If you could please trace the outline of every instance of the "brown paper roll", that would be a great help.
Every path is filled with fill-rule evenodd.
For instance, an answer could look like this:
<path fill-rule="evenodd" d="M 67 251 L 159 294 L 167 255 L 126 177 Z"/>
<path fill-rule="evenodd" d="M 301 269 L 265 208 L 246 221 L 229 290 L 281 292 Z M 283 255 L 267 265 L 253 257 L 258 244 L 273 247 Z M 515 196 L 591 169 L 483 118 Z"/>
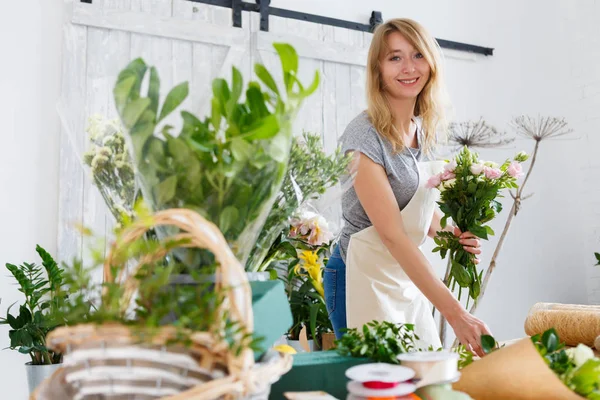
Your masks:
<path fill-rule="evenodd" d="M 530 338 L 525 338 L 490 354 L 462 369 L 460 380 L 453 385 L 453 389 L 467 393 L 475 400 L 569 400 L 580 400 L 584 399 L 566 387 L 545 363 L 533 344 Z"/>
<path fill-rule="evenodd" d="M 575 346 L 582 343 L 592 347 L 597 336 L 600 335 L 600 306 L 550 303 L 537 303 L 530 310 L 525 322 L 525 332 L 531 336 L 542 333 L 551 328 L 555 328 L 559 336 L 561 341 L 570 346 Z"/>

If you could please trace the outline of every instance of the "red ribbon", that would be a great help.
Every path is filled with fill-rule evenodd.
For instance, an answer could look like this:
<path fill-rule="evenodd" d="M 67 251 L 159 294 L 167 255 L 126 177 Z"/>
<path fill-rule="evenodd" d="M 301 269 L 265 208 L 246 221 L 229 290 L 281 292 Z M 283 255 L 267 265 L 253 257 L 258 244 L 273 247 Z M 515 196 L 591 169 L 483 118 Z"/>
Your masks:
<path fill-rule="evenodd" d="M 370 389 L 388 389 L 393 388 L 399 385 L 399 383 L 389 382 L 374 381 L 370 381 L 368 382 L 363 382 L 362 385 L 367 388 Z"/>

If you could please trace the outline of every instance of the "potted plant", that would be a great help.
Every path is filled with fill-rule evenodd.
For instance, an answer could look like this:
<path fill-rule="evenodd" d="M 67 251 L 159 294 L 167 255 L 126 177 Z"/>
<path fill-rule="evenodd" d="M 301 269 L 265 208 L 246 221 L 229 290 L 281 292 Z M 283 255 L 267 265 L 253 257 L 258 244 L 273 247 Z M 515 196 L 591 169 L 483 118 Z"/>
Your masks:
<path fill-rule="evenodd" d="M 65 299 L 61 286 L 63 285 L 62 271 L 49 253 L 37 244 L 36 251 L 42 260 L 42 265 L 25 262 L 20 265 L 7 263 L 6 267 L 19 285 L 19 291 L 24 295 L 24 302 L 18 306 L 18 313 L 10 313 L 16 303 L 9 306 L 5 317 L 0 317 L 0 325 L 9 325 L 10 349 L 17 350 L 19 353 L 29 355 L 31 360 L 25 364 L 26 366 L 29 389 L 31 393 L 43 380 L 54 372 L 60 365 L 62 361 L 62 354 L 49 349 L 46 345 L 46 337 L 48 333 L 63 322 L 57 317 L 56 312 Z"/>
<path fill-rule="evenodd" d="M 331 242 L 333 237 L 326 220 L 320 215 L 310 211 L 304 210 L 290 220 L 286 234 L 282 235 L 276 242 L 270 251 L 273 255 L 271 259 L 286 267 L 286 273 L 280 278 L 284 281 L 293 317 L 293 324 L 286 334 L 288 344 L 299 351 L 304 351 L 300 342 L 302 333 L 305 332 L 310 352 L 322 348 L 322 334 L 333 331 L 324 300 L 323 275 L 324 262 L 329 255 Z"/>

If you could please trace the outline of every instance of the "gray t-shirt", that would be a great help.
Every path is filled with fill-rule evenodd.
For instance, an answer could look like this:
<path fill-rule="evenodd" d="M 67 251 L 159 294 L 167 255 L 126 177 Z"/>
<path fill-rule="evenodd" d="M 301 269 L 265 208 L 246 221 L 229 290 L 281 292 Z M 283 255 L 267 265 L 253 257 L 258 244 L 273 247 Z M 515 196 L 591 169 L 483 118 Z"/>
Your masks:
<path fill-rule="evenodd" d="M 419 178 L 417 162 L 421 160 L 422 154 L 420 147 L 422 140 L 422 134 L 421 129 L 417 128 L 417 137 L 419 144 L 419 148 L 405 148 L 401 153 L 393 153 L 391 142 L 379 135 L 369 119 L 368 115 L 365 110 L 350 122 L 340 139 L 340 144 L 343 152 L 353 151 L 362 153 L 376 163 L 383 167 L 386 173 L 400 209 L 401 210 L 405 207 L 416 192 L 419 182 Z M 354 187 L 350 187 L 342 196 L 342 209 L 344 224 L 339 240 L 340 252 L 343 260 L 346 261 L 346 254 L 351 235 L 372 226 L 372 224 L 358 198 Z"/>

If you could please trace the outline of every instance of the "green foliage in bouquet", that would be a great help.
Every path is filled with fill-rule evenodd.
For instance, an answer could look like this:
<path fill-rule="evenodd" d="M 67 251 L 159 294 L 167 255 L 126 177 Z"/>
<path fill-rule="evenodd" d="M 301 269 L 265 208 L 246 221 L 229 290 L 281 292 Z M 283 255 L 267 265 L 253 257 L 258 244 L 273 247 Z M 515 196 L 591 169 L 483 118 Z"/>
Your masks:
<path fill-rule="evenodd" d="M 393 364 L 398 364 L 400 360 L 396 359 L 399 354 L 416 351 L 415 345 L 415 341 L 420 339 L 415 333 L 413 324 L 396 324 L 389 322 L 372 321 L 364 325 L 361 331 L 355 328 L 347 329 L 341 339 L 335 341 L 336 351 L 340 354 L 345 356 L 360 357 L 365 357 L 375 362 L 383 362 Z"/>
<path fill-rule="evenodd" d="M 173 126 L 165 125 L 158 136 L 157 126 L 184 101 L 188 94 L 188 83 L 183 83 L 170 90 L 162 105 L 159 97 L 160 83 L 157 69 L 148 67 L 142 59 L 136 59 L 120 74 L 113 91 L 116 107 L 128 132 L 143 196 L 154 209 L 161 209 L 185 207 L 200 213 L 219 227 L 239 260 L 244 264 L 258 236 L 283 181 L 287 167 L 292 136 L 291 124 L 304 99 L 315 91 L 319 82 L 318 72 L 310 86 L 305 88 L 298 79 L 298 57 L 293 47 L 287 44 L 274 44 L 282 66 L 284 86 L 279 88 L 270 72 L 261 63 L 255 66 L 255 73 L 264 86 L 264 90 L 258 82 L 252 81 L 245 88 L 240 71 L 233 67 L 231 85 L 224 79 L 215 79 L 212 84 L 212 98 L 210 115 L 202 119 L 187 111 L 181 111 L 183 126 L 178 136 L 172 135 Z M 189 266 L 198 266 L 199 258 L 188 251 L 185 261 Z M 149 72 L 148 93 L 141 93 L 142 81 Z M 245 92 L 245 100 L 240 99 Z"/>
<path fill-rule="evenodd" d="M 585 345 L 581 344 L 574 348 L 566 349 L 564 343 L 560 342 L 559 336 L 554 329 L 549 329 L 542 334 L 530 337 L 538 351 L 548 366 L 571 390 L 587 399 L 600 400 L 600 358 L 596 357 L 592 349 Z"/>
<path fill-rule="evenodd" d="M 511 160 L 507 160 L 500 166 L 492 162 L 480 161 L 477 154 L 464 147 L 454 160 L 447 163 L 443 172 L 430 178 L 427 184 L 429 188 L 438 188 L 441 193 L 441 198 L 438 203 L 444 215 L 440 224 L 445 227 L 449 218 L 453 220 L 456 226 L 463 232 L 469 231 L 481 239 L 487 240 L 490 235 L 494 235 L 492 228 L 486 224 L 495 218 L 502 209 L 502 205 L 497 199 L 502 197 L 501 190 L 508 188 L 517 188 L 517 179 L 522 173 L 521 163 L 527 160 L 526 153 L 520 153 Z M 453 232 L 441 231 L 434 240 L 437 246 L 433 251 L 440 252 L 442 258 L 450 256 L 451 267 L 449 279 L 447 284 L 454 289 L 457 283 L 459 287 L 459 300 L 463 288 L 468 288 L 470 298 L 476 301 L 481 291 L 482 271 L 477 271 L 475 261 L 475 255 L 466 251 Z"/>
<path fill-rule="evenodd" d="M 59 316 L 57 311 L 68 297 L 62 291 L 63 281 L 63 271 L 47 251 L 38 245 L 35 250 L 42 260 L 42 265 L 25 262 L 18 266 L 7 262 L 6 267 L 10 272 L 19 285 L 19 290 L 25 297 L 25 302 L 19 306 L 19 313 L 14 315 L 9 312 L 14 304 L 8 308 L 6 317 L 0 317 L 0 325 L 9 325 L 10 348 L 18 350 L 21 354 L 29 354 L 32 365 L 41 365 L 56 364 L 62 362 L 62 355 L 49 350 L 46 346 L 46 336 L 50 331 L 65 322 Z"/>
<path fill-rule="evenodd" d="M 593 350 L 584 344 L 580 344 L 576 347 L 572 348 L 566 348 L 565 344 L 561 342 L 558 334 L 553 327 L 540 334 L 535 335 L 530 338 L 540 355 L 546 364 L 569 389 L 581 396 L 588 399 L 600 400 L 600 358 L 596 357 Z M 482 347 L 487 355 L 488 354 L 500 348 L 494 338 L 488 335 L 482 335 Z"/>

